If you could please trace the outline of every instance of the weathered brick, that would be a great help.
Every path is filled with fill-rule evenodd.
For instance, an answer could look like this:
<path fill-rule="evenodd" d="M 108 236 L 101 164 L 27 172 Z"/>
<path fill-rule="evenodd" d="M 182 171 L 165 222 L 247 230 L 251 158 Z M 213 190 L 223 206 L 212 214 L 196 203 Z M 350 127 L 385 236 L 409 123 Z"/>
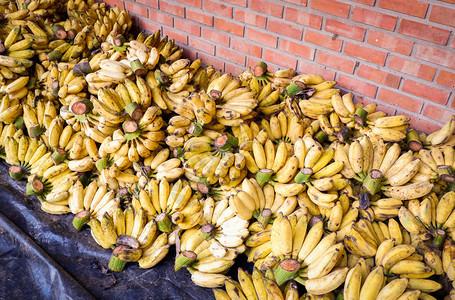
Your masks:
<path fill-rule="evenodd" d="M 185 8 L 182 6 L 181 6 L 174 4 L 168 2 L 160 1 L 160 10 L 164 12 L 166 12 L 170 14 L 179 16 L 180 17 L 184 17 L 185 13 Z"/>
<path fill-rule="evenodd" d="M 237 76 L 242 73 L 245 69 L 245 67 L 244 66 L 240 66 L 227 62 L 225 62 L 224 71 L 225 73 L 229 73 L 233 75 L 233 76 Z"/>
<path fill-rule="evenodd" d="M 350 5 L 343 2 L 336 1 L 332 0 L 313 0 L 310 2 L 310 6 L 313 10 L 314 9 L 328 13 L 339 17 L 346 18 L 348 17 L 350 9 Z"/>
<path fill-rule="evenodd" d="M 382 101 L 402 108 L 415 113 L 419 113 L 423 105 L 423 101 L 400 93 L 395 90 L 391 90 L 384 88 L 380 88 L 378 95 L 378 99 Z"/>
<path fill-rule="evenodd" d="M 445 45 L 450 35 L 450 31 L 446 30 L 433 26 L 428 25 L 421 23 L 405 19 L 402 19 L 398 32 L 402 34 L 414 37 L 420 39 L 443 45 Z"/>
<path fill-rule="evenodd" d="M 264 28 L 266 27 L 267 18 L 254 12 L 253 12 L 246 10 L 242 10 L 236 9 L 235 14 L 235 19 L 237 20 L 257 27 Z"/>
<path fill-rule="evenodd" d="M 193 61 L 197 59 L 197 54 L 198 52 L 189 47 L 184 47 L 183 53 L 183 57 L 187 58 Z"/>
<path fill-rule="evenodd" d="M 388 34 L 373 30 L 369 30 L 368 43 L 386 49 L 400 53 L 406 55 L 410 55 L 414 44 L 415 43 L 411 41 L 403 38 L 398 37 L 394 34 Z"/>
<path fill-rule="evenodd" d="M 136 0 L 136 2 L 146 5 L 150 8 L 158 9 L 158 0 Z"/>
<path fill-rule="evenodd" d="M 277 37 L 274 36 L 267 33 L 256 30 L 252 28 L 246 28 L 246 35 L 245 33 L 246 38 L 259 43 L 272 47 L 276 48 L 277 44 Z"/>
<path fill-rule="evenodd" d="M 386 30 L 393 31 L 395 27 L 397 21 L 397 17 L 381 13 L 377 11 L 372 10 L 359 7 L 355 7 L 352 14 L 351 19 L 355 21 L 382 28 Z"/>
<path fill-rule="evenodd" d="M 299 43 L 297 43 L 281 38 L 279 44 L 279 49 L 291 54 L 295 55 L 299 57 L 308 59 L 312 60 L 314 56 L 315 49 L 311 47 L 308 47 Z"/>
<path fill-rule="evenodd" d="M 223 16 L 227 18 L 232 18 L 233 14 L 233 7 L 229 6 L 219 3 L 209 0 L 204 0 L 204 10 L 207 11 Z"/>
<path fill-rule="evenodd" d="M 173 17 L 155 10 L 150 10 L 149 13 L 149 19 L 155 22 L 160 23 L 167 26 L 173 26 Z"/>
<path fill-rule="evenodd" d="M 178 2 L 183 3 L 183 4 L 192 6 L 200 8 L 202 7 L 202 0 L 175 0 Z"/>
<path fill-rule="evenodd" d="M 182 44 L 187 44 L 188 37 L 187 34 L 177 31 L 173 29 L 167 27 L 163 29 L 163 34 L 168 36 L 170 40 L 171 39 L 172 39 Z"/>
<path fill-rule="evenodd" d="M 269 15 L 274 16 L 280 18 L 282 18 L 283 14 L 284 6 L 272 1 L 272 2 L 261 0 L 251 0 L 250 3 L 250 9 Z"/>
<path fill-rule="evenodd" d="M 104 2 L 109 5 L 111 6 L 115 6 L 121 8 L 119 9 L 124 9 L 124 2 L 121 0 L 105 0 Z"/>
<path fill-rule="evenodd" d="M 346 42 L 344 49 L 344 53 L 347 55 L 355 57 L 383 66 L 385 62 L 387 55 L 387 53 L 362 45 L 356 44 L 350 42 Z"/>
<path fill-rule="evenodd" d="M 227 47 L 229 46 L 230 38 L 226 33 L 217 31 L 206 27 L 202 27 L 202 37 L 207 40 L 209 40 L 217 44 L 222 45 Z"/>
<path fill-rule="evenodd" d="M 259 46 L 250 43 L 245 39 L 240 40 L 236 39 L 232 39 L 232 43 L 231 45 L 233 49 L 249 55 L 251 55 L 260 58 L 262 55 L 262 48 Z"/>
<path fill-rule="evenodd" d="M 244 32 L 244 26 L 237 24 L 236 24 L 232 22 L 217 18 L 215 18 L 214 24 L 217 29 L 239 36 L 243 36 Z"/>
<path fill-rule="evenodd" d="M 315 14 L 310 13 L 306 11 L 293 8 L 289 7 L 286 8 L 285 19 L 288 21 L 294 22 L 299 24 L 317 29 L 321 28 L 322 21 L 322 17 Z"/>
<path fill-rule="evenodd" d="M 316 56 L 316 62 L 320 63 L 327 66 L 352 74 L 354 70 L 355 66 L 355 61 L 345 57 L 346 56 L 340 55 L 342 54 L 336 55 L 322 50 L 318 50 Z"/>
<path fill-rule="evenodd" d="M 442 127 L 441 125 L 437 124 L 436 124 L 434 120 L 428 121 L 428 120 L 415 115 L 410 115 L 400 111 L 399 113 L 409 117 L 410 118 L 410 122 L 409 123 L 410 127 L 422 132 L 429 134 L 438 130 Z"/>
<path fill-rule="evenodd" d="M 455 69 L 455 51 L 445 50 L 427 45 L 421 44 L 417 44 L 415 47 L 414 57 L 437 64 L 445 66 L 452 69 Z"/>
<path fill-rule="evenodd" d="M 186 18 L 193 21 L 204 24 L 209 26 L 213 26 L 213 16 L 205 14 L 195 10 L 189 9 L 191 8 L 186 8 Z"/>
<path fill-rule="evenodd" d="M 299 26 L 284 23 L 281 21 L 273 20 L 269 18 L 268 26 L 268 30 L 278 33 L 281 35 L 283 35 L 296 39 L 301 40 L 302 36 L 303 29 Z"/>
<path fill-rule="evenodd" d="M 412 94 L 416 96 L 425 98 L 434 102 L 441 104 L 446 104 L 448 100 L 450 92 L 436 87 L 433 85 L 429 85 L 425 84 L 409 79 L 405 79 L 402 88 L 403 91 Z"/>
<path fill-rule="evenodd" d="M 329 32 L 330 32 L 350 38 L 355 40 L 362 41 L 364 40 L 366 29 L 354 25 L 350 25 L 345 23 L 330 19 L 326 19 L 325 30 Z"/>
<path fill-rule="evenodd" d="M 436 81 L 438 84 L 446 86 L 450 88 L 455 89 L 455 73 L 444 70 L 440 70 L 438 75 Z"/>
<path fill-rule="evenodd" d="M 368 5 L 373 6 L 374 6 L 376 0 L 350 0 L 352 1 Z"/>
<path fill-rule="evenodd" d="M 434 77 L 435 71 L 436 73 L 436 68 L 426 65 L 420 62 L 408 59 L 393 55 L 390 55 L 387 66 L 391 69 L 411 75 L 428 81 L 432 81 Z"/>
<path fill-rule="evenodd" d="M 264 49 L 263 53 L 263 57 L 265 61 L 268 61 L 273 62 L 283 67 L 295 69 L 297 64 L 297 59 L 284 54 L 280 51 L 271 50 L 267 49 Z"/>
<path fill-rule="evenodd" d="M 298 62 L 298 66 L 297 70 L 299 73 L 306 74 L 318 74 L 322 76 L 326 80 L 334 80 L 336 72 L 320 65 L 312 61 L 300 60 Z"/>
<path fill-rule="evenodd" d="M 455 27 L 455 9 L 453 9 L 436 5 L 433 5 L 431 9 L 430 15 L 429 18 L 430 21 L 450 26 Z"/>
<path fill-rule="evenodd" d="M 342 46 L 343 41 L 341 39 L 333 38 L 333 37 L 318 31 L 306 30 L 304 40 L 307 42 L 321 46 L 335 51 L 340 51 Z"/>
<path fill-rule="evenodd" d="M 146 17 L 148 17 L 148 11 L 149 11 L 147 7 L 143 6 L 133 2 L 126 2 L 125 4 L 126 8 L 130 13 L 135 14 L 139 16 Z"/>
<path fill-rule="evenodd" d="M 162 26 L 161 23 L 156 23 L 146 19 L 140 18 L 139 19 L 139 24 L 140 28 L 147 31 L 151 33 L 161 29 Z"/>
<path fill-rule="evenodd" d="M 219 47 L 217 47 L 216 50 L 216 56 L 235 63 L 242 65 L 244 65 L 246 61 L 246 59 L 245 55 L 239 53 L 231 50 L 227 48 Z"/>
<path fill-rule="evenodd" d="M 247 7 L 247 0 L 223 0 L 221 1 L 226 2 L 237 5 L 244 7 Z"/>
<path fill-rule="evenodd" d="M 188 33 L 195 36 L 200 36 L 201 34 L 201 27 L 184 19 L 176 18 L 174 20 L 174 28 Z"/>
<path fill-rule="evenodd" d="M 215 45 L 207 42 L 204 40 L 199 38 L 191 37 L 190 35 L 188 45 L 196 49 L 207 53 L 211 55 L 215 55 Z"/>
<path fill-rule="evenodd" d="M 367 97 L 374 98 L 377 90 L 376 86 L 360 80 L 356 78 L 342 74 L 339 74 L 338 80 L 337 81 L 337 85 L 342 88 L 345 88 L 365 96 Z"/>
<path fill-rule="evenodd" d="M 417 17 L 424 18 L 426 14 L 429 4 L 424 2 L 413 0 L 380 0 L 379 7 L 399 12 Z"/>
<path fill-rule="evenodd" d="M 198 54 L 198 58 L 201 59 L 201 62 L 206 65 L 212 65 L 215 69 L 220 70 L 224 70 L 224 61 L 218 59 L 212 56 L 204 54 L 205 53 L 199 52 Z"/>
<path fill-rule="evenodd" d="M 394 88 L 398 88 L 401 78 L 400 76 L 387 72 L 382 68 L 375 68 L 362 64 L 360 64 L 358 68 L 357 75 L 364 78 L 371 80 L 390 87 Z"/>
<path fill-rule="evenodd" d="M 455 114 L 454 110 L 445 106 L 437 106 L 429 103 L 427 104 L 426 104 L 424 109 L 423 111 L 423 115 L 437 121 L 444 123 L 450 120 L 451 116 Z"/>

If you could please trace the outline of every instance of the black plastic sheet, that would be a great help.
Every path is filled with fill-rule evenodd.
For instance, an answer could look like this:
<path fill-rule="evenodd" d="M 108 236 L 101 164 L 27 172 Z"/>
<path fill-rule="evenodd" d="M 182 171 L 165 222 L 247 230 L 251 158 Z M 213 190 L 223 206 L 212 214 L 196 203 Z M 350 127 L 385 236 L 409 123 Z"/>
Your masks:
<path fill-rule="evenodd" d="M 171 248 L 165 259 L 152 269 L 140 269 L 137 263 L 129 263 L 123 272 L 118 273 L 110 272 L 107 267 L 111 252 L 98 246 L 91 236 L 88 228 L 78 233 L 72 225 L 72 215 L 51 215 L 42 211 L 38 200 L 25 197 L 25 182 L 16 182 L 9 177 L 7 167 L 0 163 L 0 299 L 124 299 L 128 298 L 141 299 L 214 299 L 212 291 L 192 284 L 188 270 L 174 271 L 175 247 Z"/>

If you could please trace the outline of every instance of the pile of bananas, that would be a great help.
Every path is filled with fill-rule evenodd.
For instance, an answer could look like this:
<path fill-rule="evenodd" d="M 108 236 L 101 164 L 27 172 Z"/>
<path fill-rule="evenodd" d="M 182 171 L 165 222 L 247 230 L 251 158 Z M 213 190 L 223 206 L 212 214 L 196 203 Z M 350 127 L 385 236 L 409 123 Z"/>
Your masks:
<path fill-rule="evenodd" d="M 149 35 L 142 32 L 135 36 L 130 33 L 132 22 L 127 11 L 90 0 L 55 0 L 0 1 L 0 156 L 5 160 L 12 178 L 26 181 L 26 195 L 39 199 L 43 210 L 52 214 L 73 214 L 75 231 L 88 230 L 102 248 L 112 250 L 109 268 L 120 273 L 129 262 L 137 262 L 141 268 L 153 268 L 175 247 L 175 271 L 188 270 L 195 284 L 213 289 L 216 299 L 396 299 L 436 299 L 455 297 L 455 115 L 439 130 L 428 135 L 409 128 L 409 117 L 389 116 L 372 104 L 354 103 L 352 93 L 341 93 L 335 83 L 315 74 L 298 74 L 292 69 L 270 72 L 264 61 L 236 77 L 182 57 L 183 50 L 158 31 Z M 238 269 L 238 276 L 228 277 L 228 272 L 243 252 L 253 270 Z"/>

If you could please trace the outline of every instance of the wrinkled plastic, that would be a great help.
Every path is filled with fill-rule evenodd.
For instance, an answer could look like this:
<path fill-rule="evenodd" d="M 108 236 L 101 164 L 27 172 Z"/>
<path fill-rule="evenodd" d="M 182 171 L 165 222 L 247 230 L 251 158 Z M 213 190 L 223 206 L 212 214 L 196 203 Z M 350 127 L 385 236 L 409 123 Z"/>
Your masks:
<path fill-rule="evenodd" d="M 9 177 L 7 167 L 0 163 L 0 299 L 159 299 L 214 299 L 212 290 L 193 285 L 189 271 L 183 269 L 174 273 L 174 263 L 175 247 L 171 248 L 165 259 L 152 269 L 140 269 L 137 263 L 129 263 L 123 272 L 118 273 L 110 272 L 107 268 L 111 252 L 98 246 L 91 236 L 88 228 L 78 233 L 72 225 L 72 215 L 51 215 L 42 211 L 38 200 L 25 197 L 25 182 L 16 182 Z"/>

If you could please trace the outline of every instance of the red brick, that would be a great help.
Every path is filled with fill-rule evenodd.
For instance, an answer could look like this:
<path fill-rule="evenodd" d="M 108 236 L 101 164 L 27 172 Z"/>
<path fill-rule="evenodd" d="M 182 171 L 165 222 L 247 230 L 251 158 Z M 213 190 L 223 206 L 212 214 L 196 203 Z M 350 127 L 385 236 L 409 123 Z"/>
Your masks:
<path fill-rule="evenodd" d="M 216 52 L 216 56 L 223 59 L 228 60 L 234 63 L 241 64 L 239 65 L 244 65 L 246 61 L 246 59 L 245 55 L 241 54 L 226 48 L 221 47 L 217 47 Z"/>
<path fill-rule="evenodd" d="M 398 37 L 394 34 L 388 34 L 372 30 L 369 30 L 368 43 L 386 49 L 400 53 L 406 55 L 410 55 L 414 42 L 409 40 Z"/>
<path fill-rule="evenodd" d="M 233 7 L 229 6 L 212 1 L 208 0 L 204 0 L 204 11 L 208 11 L 217 14 L 228 18 L 232 18 L 233 14 Z"/>
<path fill-rule="evenodd" d="M 324 67 L 319 64 L 313 63 L 315 62 L 299 60 L 298 65 L 298 69 L 296 70 L 300 73 L 305 74 L 318 74 L 322 76 L 325 80 L 334 80 L 335 78 L 335 72 Z"/>
<path fill-rule="evenodd" d="M 189 37 L 189 42 L 188 44 L 189 46 L 207 53 L 211 55 L 215 55 L 215 45 L 212 44 L 205 41 L 205 40 L 193 37 Z"/>
<path fill-rule="evenodd" d="M 236 39 L 232 39 L 232 42 L 231 47 L 235 50 L 239 51 L 246 54 L 254 56 L 260 58 L 262 55 L 262 48 L 259 46 L 249 43 L 244 39 L 240 40 Z"/>
<path fill-rule="evenodd" d="M 244 66 L 239 67 L 238 65 L 233 64 L 226 62 L 225 61 L 225 66 L 224 71 L 225 73 L 229 73 L 233 75 L 233 76 L 237 76 L 242 73 L 242 72 L 246 70 L 246 67 Z"/>
<path fill-rule="evenodd" d="M 175 1 L 180 2 L 184 4 L 200 8 L 202 7 L 202 0 L 177 0 Z"/>
<path fill-rule="evenodd" d="M 310 7 L 314 9 L 328 13 L 339 17 L 346 18 L 348 17 L 350 8 L 350 5 L 342 2 L 331 0 L 312 0 L 310 3 Z"/>
<path fill-rule="evenodd" d="M 175 40 L 175 41 L 183 44 L 187 44 L 188 42 L 187 43 L 188 35 L 181 32 L 176 31 L 170 28 L 164 28 L 164 30 L 163 34 L 166 35 L 171 39 Z"/>
<path fill-rule="evenodd" d="M 236 9 L 235 15 L 235 19 L 242 22 L 258 27 L 263 28 L 267 27 L 266 26 L 267 18 L 258 14 L 257 13 L 245 10 L 240 10 Z"/>
<path fill-rule="evenodd" d="M 214 67 L 215 69 L 220 70 L 224 70 L 224 62 L 221 60 L 215 58 L 215 57 L 199 52 L 198 55 L 198 59 L 201 59 L 201 62 L 206 65 L 210 65 Z"/>
<path fill-rule="evenodd" d="M 306 11 L 296 9 L 294 8 L 288 7 L 286 8 L 285 19 L 288 21 L 294 22 L 302 25 L 311 27 L 316 29 L 320 29 L 322 24 L 322 17 L 314 14 L 312 14 Z"/>
<path fill-rule="evenodd" d="M 454 3 L 455 5 L 455 0 L 441 0 L 441 1 L 449 3 Z"/>
<path fill-rule="evenodd" d="M 355 7 L 352 14 L 351 19 L 355 21 L 382 28 L 386 30 L 393 31 L 395 27 L 397 21 L 397 17 L 381 13 L 377 11 L 372 10 L 359 7 Z"/>
<path fill-rule="evenodd" d="M 360 64 L 357 73 L 358 76 L 371 80 L 390 87 L 394 88 L 398 88 L 401 78 L 400 76 L 387 72 L 382 69 L 370 67 L 362 64 Z"/>
<path fill-rule="evenodd" d="M 450 120 L 451 116 L 455 114 L 455 112 L 453 109 L 449 108 L 446 106 L 438 106 L 431 104 L 427 104 L 424 109 L 423 111 L 423 115 L 432 119 L 440 122 L 445 123 Z"/>
<path fill-rule="evenodd" d="M 451 40 L 453 41 L 450 43 L 450 47 L 455 48 L 455 38 Z"/>
<path fill-rule="evenodd" d="M 158 9 L 158 0 L 136 0 L 136 2 L 143 4 L 150 8 L 153 8 Z M 123 9 L 123 4 L 122 7 Z"/>
<path fill-rule="evenodd" d="M 201 34 L 201 27 L 183 19 L 175 18 L 174 21 L 174 28 L 188 33 L 195 36 L 200 36 Z"/>
<path fill-rule="evenodd" d="M 173 25 L 173 17 L 166 14 L 161 13 L 160 11 L 150 10 L 149 13 L 149 19 L 163 25 L 170 26 L 172 27 Z"/>
<path fill-rule="evenodd" d="M 300 5 L 306 6 L 307 2 L 306 0 L 303 1 L 299 0 L 282 0 L 286 2 L 295 4 Z"/>
<path fill-rule="evenodd" d="M 316 58 L 316 62 L 320 63 L 327 66 L 352 74 L 355 68 L 355 61 L 352 60 L 341 55 L 331 54 L 331 53 L 320 50 L 318 50 L 317 53 Z"/>
<path fill-rule="evenodd" d="M 193 49 L 188 47 L 184 47 L 183 54 L 182 56 L 189 59 L 193 61 L 197 59 L 197 51 L 193 50 Z"/>
<path fill-rule="evenodd" d="M 434 5 L 433 5 L 431 9 L 431 12 L 428 20 L 438 23 L 450 26 L 455 27 L 455 9 L 452 9 L 445 7 Z"/>
<path fill-rule="evenodd" d="M 412 112 L 419 113 L 423 105 L 423 101 L 415 98 L 410 97 L 389 89 L 381 88 L 379 91 L 377 98 L 382 101 L 402 108 Z"/>
<path fill-rule="evenodd" d="M 291 54 L 298 56 L 298 57 L 313 60 L 314 56 L 315 49 L 304 45 L 280 38 L 279 49 Z"/>
<path fill-rule="evenodd" d="M 217 18 L 215 18 L 214 25 L 216 28 L 226 32 L 231 33 L 235 35 L 240 36 L 242 37 L 244 34 L 244 26 L 236 24 L 232 22 Z"/>
<path fill-rule="evenodd" d="M 318 31 L 316 31 L 306 30 L 304 40 L 307 42 L 321 46 L 336 51 L 340 51 L 342 46 L 342 40 L 335 38 L 335 39 L 331 36 L 322 33 Z"/>
<path fill-rule="evenodd" d="M 271 47 L 276 48 L 277 44 L 277 37 L 274 36 L 251 28 L 246 28 L 246 32 L 245 36 L 246 38 L 251 40 Z"/>
<path fill-rule="evenodd" d="M 272 20 L 269 18 L 268 26 L 268 30 L 278 33 L 281 35 L 284 35 L 301 41 L 303 29 L 299 26 L 284 23 L 281 21 Z"/>
<path fill-rule="evenodd" d="M 445 66 L 452 69 L 455 69 L 455 51 L 446 50 L 426 45 L 420 44 L 416 44 L 415 50 L 414 57 L 428 61 L 437 64 Z"/>
<path fill-rule="evenodd" d="M 373 6 L 374 6 L 376 0 L 350 0 L 352 1 L 368 5 Z"/>
<path fill-rule="evenodd" d="M 350 38 L 355 40 L 362 41 L 364 40 L 366 29 L 354 25 L 350 25 L 345 23 L 330 19 L 326 19 L 325 30 L 329 32 L 330 32 Z"/>
<path fill-rule="evenodd" d="M 348 42 L 346 42 L 344 49 L 344 53 L 348 55 L 369 61 L 378 65 L 379 65 L 383 66 L 385 62 L 387 55 L 387 53 L 368 47 Z"/>
<path fill-rule="evenodd" d="M 213 16 L 208 15 L 188 8 L 186 8 L 186 18 L 193 21 L 204 24 L 209 26 L 213 26 Z"/>
<path fill-rule="evenodd" d="M 407 116 L 411 119 L 409 122 L 410 127 L 422 132 L 429 134 L 438 130 L 442 127 L 442 126 L 434 121 L 430 121 L 426 119 L 420 118 L 419 116 L 409 115 L 405 113 L 400 113 Z"/>
<path fill-rule="evenodd" d="M 374 98 L 375 94 L 376 94 L 377 88 L 376 86 L 357 79 L 353 77 L 347 76 L 343 74 L 339 74 L 339 76 L 337 82 L 338 86 L 345 88 L 360 94 L 367 97 Z"/>
<path fill-rule="evenodd" d="M 280 18 L 282 18 L 283 14 L 284 6 L 275 3 L 262 0 L 251 0 L 250 3 L 250 9 L 269 15 L 274 16 Z"/>
<path fill-rule="evenodd" d="M 388 67 L 397 71 L 405 73 L 428 81 L 432 81 L 434 77 L 435 71 L 436 73 L 436 68 L 420 63 L 422 62 L 415 61 L 397 56 L 390 55 L 388 62 Z"/>
<path fill-rule="evenodd" d="M 230 42 L 230 37 L 226 34 L 223 32 L 219 32 L 215 30 L 206 27 L 202 27 L 202 37 L 207 40 L 209 40 L 214 43 L 228 47 Z"/>
<path fill-rule="evenodd" d="M 160 23 L 151 22 L 151 21 L 144 19 L 140 18 L 139 21 L 139 26 L 140 28 L 149 32 L 154 32 L 161 29 L 162 24 Z"/>
<path fill-rule="evenodd" d="M 441 104 L 446 104 L 450 94 L 450 92 L 433 86 L 414 81 L 410 79 L 406 79 L 402 87 L 402 90 L 411 94 L 428 99 L 434 102 Z"/>
<path fill-rule="evenodd" d="M 263 53 L 263 57 L 265 61 L 269 61 L 274 63 L 280 66 L 287 68 L 295 69 L 297 64 L 297 59 L 286 55 L 279 51 L 270 50 L 268 49 L 264 49 Z"/>
<path fill-rule="evenodd" d="M 148 8 L 143 6 L 136 3 L 130 2 L 126 2 L 126 10 L 133 14 L 144 17 L 148 17 Z"/>
<path fill-rule="evenodd" d="M 237 5 L 244 7 L 247 7 L 247 0 L 223 0 L 221 1 L 226 2 Z"/>
<path fill-rule="evenodd" d="M 104 1 L 107 5 L 111 6 L 115 6 L 121 9 L 124 9 L 124 4 L 122 0 L 106 0 Z"/>
<path fill-rule="evenodd" d="M 436 80 L 437 83 L 451 88 L 455 89 L 455 73 L 443 70 L 440 70 Z"/>
<path fill-rule="evenodd" d="M 183 6 L 181 6 L 169 3 L 170 2 L 160 1 L 160 10 L 166 12 L 170 14 L 176 15 L 182 17 L 184 17 L 185 13 L 185 10 Z"/>
<path fill-rule="evenodd" d="M 420 39 L 443 45 L 445 45 L 450 35 L 450 31 L 420 23 L 409 20 L 403 19 L 401 22 L 398 32 L 402 34 L 414 37 Z"/>
<path fill-rule="evenodd" d="M 424 18 L 426 14 L 428 8 L 428 4 L 420 1 L 412 0 L 380 0 L 379 7 L 399 12 L 417 17 Z"/>

